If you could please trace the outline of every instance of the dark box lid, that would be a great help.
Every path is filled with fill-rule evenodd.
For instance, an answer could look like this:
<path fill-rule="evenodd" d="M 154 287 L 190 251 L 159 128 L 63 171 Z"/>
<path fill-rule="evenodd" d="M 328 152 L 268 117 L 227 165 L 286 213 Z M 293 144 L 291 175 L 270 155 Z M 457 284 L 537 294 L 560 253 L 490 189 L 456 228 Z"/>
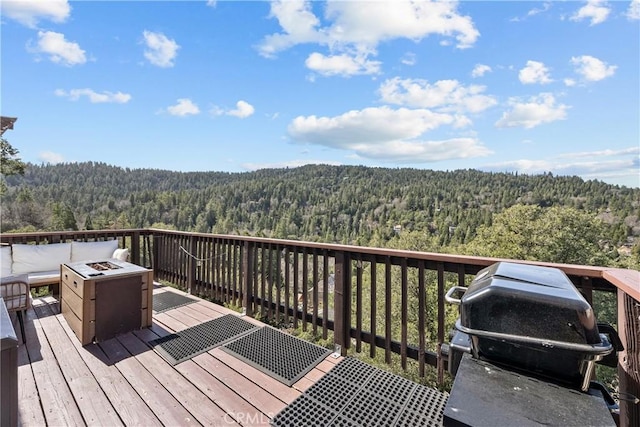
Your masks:
<path fill-rule="evenodd" d="M 593 309 L 567 277 L 560 269 L 505 262 L 499 262 L 480 271 L 460 300 L 460 324 L 466 333 L 473 335 L 494 334 L 495 339 L 508 339 L 519 337 L 523 340 L 545 340 L 551 342 L 571 343 L 581 345 L 595 345 L 601 342 Z"/>

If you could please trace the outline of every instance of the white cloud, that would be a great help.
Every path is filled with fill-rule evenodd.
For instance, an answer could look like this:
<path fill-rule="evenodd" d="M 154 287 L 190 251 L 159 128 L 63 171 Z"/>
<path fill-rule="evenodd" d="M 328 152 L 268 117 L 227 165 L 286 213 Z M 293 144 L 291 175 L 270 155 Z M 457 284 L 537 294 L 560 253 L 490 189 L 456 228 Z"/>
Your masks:
<path fill-rule="evenodd" d="M 48 151 L 44 151 L 39 153 L 38 158 L 41 162 L 48 164 L 54 164 L 61 163 L 64 161 L 64 157 L 60 154 Z"/>
<path fill-rule="evenodd" d="M 252 115 L 255 111 L 254 107 L 250 104 L 245 101 L 241 100 L 236 103 L 236 109 L 230 111 L 226 114 L 240 118 L 246 118 Z"/>
<path fill-rule="evenodd" d="M 611 11 L 606 1 L 602 0 L 588 0 L 587 3 L 572 15 L 570 19 L 573 21 L 580 21 L 589 18 L 591 26 L 599 24 L 606 20 Z"/>
<path fill-rule="evenodd" d="M 417 61 L 415 53 L 409 52 L 407 52 L 401 59 L 402 64 L 411 66 L 415 65 Z"/>
<path fill-rule="evenodd" d="M 472 46 L 480 35 L 470 17 L 460 15 L 457 10 L 457 2 L 435 2 L 428 0 L 375 1 L 367 3 L 365 8 L 361 2 L 330 0 L 326 3 L 324 18 L 329 24 L 323 27 L 319 18 L 313 13 L 311 0 L 273 0 L 271 4 L 270 17 L 278 19 L 282 32 L 266 36 L 258 47 L 260 54 L 269 57 L 298 44 L 311 43 L 326 46 L 330 52 L 325 58 L 338 57 L 346 53 L 352 58 L 362 58 L 359 62 L 365 64 L 369 55 L 375 55 L 378 44 L 383 41 L 401 38 L 419 40 L 430 35 L 436 35 L 446 38 L 455 38 L 458 48 L 467 48 Z M 334 74 L 346 75 L 345 71 Z"/>
<path fill-rule="evenodd" d="M 223 109 L 215 105 L 210 111 L 211 114 L 215 116 L 228 115 L 244 119 L 254 114 L 255 108 L 250 104 L 243 100 L 241 100 L 236 103 L 236 108 L 228 110 Z"/>
<path fill-rule="evenodd" d="M 551 171 L 553 167 L 552 161 L 544 160 L 517 159 L 519 160 L 513 160 L 490 164 L 481 167 L 482 170 L 487 170 L 499 172 L 517 172 L 527 174 L 537 174 Z"/>
<path fill-rule="evenodd" d="M 375 61 L 367 60 L 365 56 L 359 55 L 354 57 L 347 54 L 334 55 L 326 56 L 320 53 L 314 52 L 305 60 L 305 65 L 311 70 L 325 76 L 341 75 L 346 76 L 366 74 L 376 74 L 380 73 L 380 61 Z"/>
<path fill-rule="evenodd" d="M 609 177 L 626 178 L 637 187 L 640 183 L 638 179 L 638 172 L 640 165 L 637 157 L 640 152 L 638 146 L 626 149 L 616 150 L 605 150 L 589 152 L 565 153 L 553 158 L 532 160 L 528 159 L 521 159 L 486 165 L 480 168 L 483 170 L 503 172 L 515 172 L 527 174 L 537 174 L 549 172 L 559 175 L 573 175 L 580 176 L 586 179 L 601 179 Z M 568 161 L 564 159 L 574 159 L 574 161 Z"/>
<path fill-rule="evenodd" d="M 535 8 L 528 11 L 527 16 L 534 16 L 538 14 L 543 13 L 547 11 L 552 7 L 551 2 L 544 2 L 542 8 L 538 9 Z"/>
<path fill-rule="evenodd" d="M 383 1 L 369 2 L 365 8 L 358 2 L 347 2 L 338 0 L 327 2 L 326 17 L 334 20 L 333 24 L 327 31 L 330 37 L 331 41 L 341 43 L 352 43 L 356 45 L 363 45 L 373 48 L 381 41 L 399 38 L 418 40 L 433 34 L 456 39 L 458 48 L 467 48 L 472 46 L 480 35 L 469 16 L 462 16 L 457 12 L 457 2 L 413 1 Z"/>
<path fill-rule="evenodd" d="M 2 1 L 2 15 L 15 20 L 28 27 L 35 28 L 40 20 L 49 20 L 56 23 L 62 23 L 69 17 L 71 8 L 67 0 L 32 0 L 30 1 Z"/>
<path fill-rule="evenodd" d="M 167 107 L 167 112 L 172 115 L 177 116 L 198 115 L 200 111 L 197 105 L 193 103 L 190 99 L 186 98 L 182 98 L 177 100 L 177 104 L 172 106 Z"/>
<path fill-rule="evenodd" d="M 107 91 L 100 93 L 94 91 L 88 88 L 82 89 L 73 89 L 69 91 L 58 89 L 54 92 L 56 96 L 66 97 L 75 102 L 83 96 L 87 97 L 91 103 L 126 103 L 130 101 L 132 97 L 130 94 L 119 92 L 114 93 Z"/>
<path fill-rule="evenodd" d="M 455 138 L 447 140 L 424 140 L 420 137 L 425 133 L 444 125 L 456 125 L 456 116 L 436 113 L 425 109 L 409 109 L 403 108 L 395 110 L 388 107 L 380 107 L 353 111 L 334 117 L 299 116 L 289 124 L 288 133 L 294 141 L 350 151 L 361 157 L 391 162 L 412 163 L 419 163 L 461 158 L 469 158 L 487 155 L 491 152 L 474 138 Z"/>
<path fill-rule="evenodd" d="M 409 164 L 434 162 L 457 159 L 481 157 L 489 155 L 493 152 L 473 138 L 454 138 L 446 140 L 406 140 L 388 141 L 378 144 L 365 144 L 354 148 L 355 153 L 360 157 L 374 159 L 391 163 L 396 162 Z"/>
<path fill-rule="evenodd" d="M 609 65 L 597 58 L 588 55 L 584 55 L 579 57 L 572 57 L 571 62 L 576 68 L 576 72 L 582 76 L 587 81 L 598 81 L 614 75 L 617 66 L 613 65 Z"/>
<path fill-rule="evenodd" d="M 217 1 L 215 0 L 207 0 L 207 6 L 214 7 L 216 7 Z"/>
<path fill-rule="evenodd" d="M 521 83 L 526 84 L 547 84 L 553 81 L 549 75 L 549 69 L 541 62 L 529 60 L 524 68 L 519 71 L 519 79 Z"/>
<path fill-rule="evenodd" d="M 145 30 L 143 33 L 144 41 L 147 49 L 144 52 L 144 57 L 152 64 L 163 68 L 172 67 L 174 64 L 174 60 L 180 47 L 175 41 L 168 38 L 163 33 L 157 33 Z"/>
<path fill-rule="evenodd" d="M 539 125 L 565 119 L 569 107 L 563 104 L 557 104 L 553 95 L 549 93 L 542 93 L 536 97 L 532 97 L 528 102 L 522 102 L 516 98 L 509 99 L 511 109 L 503 114 L 501 118 L 497 121 L 495 125 L 500 128 L 509 127 L 522 127 L 529 129 Z"/>
<path fill-rule="evenodd" d="M 300 0 L 292 0 L 290 1 L 280 0 L 271 1 L 269 18 L 276 18 L 284 32 L 266 36 L 263 41 L 258 47 L 259 51 L 263 56 L 272 57 L 278 52 L 289 48 L 297 44 L 306 43 L 319 43 L 325 41 L 326 37 L 322 32 L 317 29 L 320 23 L 318 19 L 311 10 L 311 2 Z"/>
<path fill-rule="evenodd" d="M 593 157 L 597 158 L 606 157 L 616 156 L 635 155 L 640 155 L 640 147 L 631 147 L 629 148 L 616 150 L 608 149 L 596 151 L 586 152 L 577 152 L 573 153 L 563 154 L 558 157 L 568 157 L 572 158 L 583 157 Z"/>
<path fill-rule="evenodd" d="M 250 171 L 254 171 L 262 169 L 266 169 L 295 168 L 307 165 L 329 165 L 338 166 L 342 164 L 342 163 L 334 161 L 316 160 L 292 160 L 288 161 L 269 163 L 246 163 L 240 164 L 244 169 Z"/>
<path fill-rule="evenodd" d="M 489 66 L 484 64 L 476 64 L 476 65 L 472 71 L 471 76 L 475 78 L 484 76 L 487 72 L 491 72 L 492 70 L 493 69 Z"/>
<path fill-rule="evenodd" d="M 629 20 L 640 20 L 640 0 L 632 0 L 627 11 L 626 15 Z"/>
<path fill-rule="evenodd" d="M 486 86 L 474 85 L 464 86 L 455 80 L 440 80 L 431 85 L 427 80 L 415 79 L 402 79 L 395 77 L 382 83 L 379 89 L 382 101 L 392 104 L 423 108 L 432 108 L 444 112 L 452 111 L 477 113 L 494 106 L 497 102 L 494 97 L 482 94 L 486 90 Z"/>
<path fill-rule="evenodd" d="M 85 50 L 84 52 L 77 43 L 67 41 L 63 34 L 51 31 L 38 31 L 38 41 L 36 47 L 28 47 L 33 52 L 48 55 L 52 62 L 68 66 L 83 64 L 86 62 Z"/>
<path fill-rule="evenodd" d="M 552 6 L 551 2 L 544 2 L 542 8 L 536 8 L 530 9 L 527 13 L 525 18 L 518 17 L 514 17 L 510 19 L 510 22 L 519 22 L 523 21 L 527 18 L 537 15 L 541 13 L 547 12 Z"/>
<path fill-rule="evenodd" d="M 365 143 L 376 143 L 393 140 L 415 138 L 426 132 L 447 124 L 452 124 L 454 119 L 451 115 L 435 113 L 424 109 L 409 109 L 403 108 L 394 110 L 388 107 L 374 107 L 361 110 L 353 110 L 336 117 L 299 116 L 290 123 L 288 130 L 291 137 L 297 141 L 306 142 L 340 148 L 345 145 Z"/>

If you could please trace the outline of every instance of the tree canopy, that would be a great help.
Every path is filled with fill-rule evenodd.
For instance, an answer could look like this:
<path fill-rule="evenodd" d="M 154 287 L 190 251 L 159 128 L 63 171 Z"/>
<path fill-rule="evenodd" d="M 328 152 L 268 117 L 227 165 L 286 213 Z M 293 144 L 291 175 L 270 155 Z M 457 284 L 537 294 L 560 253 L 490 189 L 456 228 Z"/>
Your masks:
<path fill-rule="evenodd" d="M 587 265 L 597 265 L 607 262 L 604 255 L 607 245 L 604 227 L 602 221 L 589 214 L 570 207 L 558 207 L 544 208 L 532 205 L 515 205 L 494 216 L 492 224 L 480 226 L 474 239 L 465 247 L 465 251 L 469 254 L 504 258 Z"/>
<path fill-rule="evenodd" d="M 0 181 L 0 194 L 4 194 L 6 190 L 6 185 L 4 181 L 4 176 L 16 175 L 20 175 L 24 174 L 27 165 L 17 157 L 19 151 L 12 146 L 4 137 L 0 137 L 0 175 L 2 175 L 2 181 Z"/>
<path fill-rule="evenodd" d="M 74 229 L 137 228 L 161 224 L 178 230 L 259 236 L 363 245 L 427 248 L 440 252 L 465 253 L 465 246 L 475 241 L 476 253 L 517 258 L 553 260 L 560 262 L 599 262 L 600 256 L 593 255 L 596 245 L 609 263 L 622 262 L 612 248 L 623 248 L 630 254 L 634 243 L 640 241 L 640 190 L 572 177 L 492 173 L 470 170 L 442 171 L 318 165 L 312 165 L 291 169 L 267 169 L 243 173 L 209 172 L 176 172 L 148 169 L 128 169 L 94 162 L 50 165 L 27 165 L 24 175 L 6 176 L 8 190 L 3 197 L 0 226 L 3 233 L 32 227 L 38 230 Z M 495 237 L 504 235 L 503 241 L 491 243 Z M 503 231 L 512 229 L 515 235 L 507 235 Z"/>

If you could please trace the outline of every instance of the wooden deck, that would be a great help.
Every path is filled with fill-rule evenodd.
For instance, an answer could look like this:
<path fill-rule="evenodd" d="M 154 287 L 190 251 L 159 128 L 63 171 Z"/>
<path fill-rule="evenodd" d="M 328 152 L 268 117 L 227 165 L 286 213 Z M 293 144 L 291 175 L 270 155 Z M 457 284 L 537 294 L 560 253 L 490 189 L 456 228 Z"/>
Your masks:
<path fill-rule="evenodd" d="M 104 342 L 82 346 L 59 311 L 59 303 L 50 297 L 35 300 L 33 309 L 29 310 L 25 324 L 27 343 L 22 345 L 19 325 L 12 314 L 20 345 L 18 351 L 19 421 L 22 426 L 74 426 L 93 425 L 116 426 L 173 426 L 204 425 L 209 426 L 268 425 L 271 418 L 331 369 L 340 359 L 329 356 L 295 384 L 289 387 L 219 349 L 215 349 L 173 366 L 160 357 L 146 342 L 229 313 L 240 314 L 204 300 L 160 313 L 153 313 L 153 327 L 126 334 Z M 154 292 L 178 292 L 170 288 L 159 287 Z M 254 319 L 244 319 L 262 325 Z"/>

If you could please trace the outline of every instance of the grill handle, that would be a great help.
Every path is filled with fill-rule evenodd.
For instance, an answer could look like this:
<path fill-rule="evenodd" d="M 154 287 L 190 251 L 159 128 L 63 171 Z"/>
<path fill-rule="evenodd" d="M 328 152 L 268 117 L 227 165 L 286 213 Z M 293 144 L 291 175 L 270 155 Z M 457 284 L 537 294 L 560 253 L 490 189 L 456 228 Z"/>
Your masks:
<path fill-rule="evenodd" d="M 453 287 L 449 289 L 445 295 L 445 300 L 449 303 L 459 305 L 461 304 L 461 298 L 462 297 L 458 298 L 453 297 L 454 292 L 455 293 L 459 293 L 462 295 L 466 292 L 468 288 L 467 287 L 457 286 L 453 286 Z"/>
<path fill-rule="evenodd" d="M 474 337 L 478 337 L 487 338 L 499 341 L 507 341 L 523 345 L 536 346 L 543 348 L 554 348 L 583 353 L 585 360 L 588 358 L 594 361 L 598 361 L 613 350 L 613 346 L 609 341 L 592 344 L 585 344 L 559 341 L 536 337 L 494 332 L 469 328 L 462 325 L 459 317 L 454 325 L 456 329 Z"/>
<path fill-rule="evenodd" d="M 623 351 L 624 347 L 621 341 L 617 332 L 613 327 L 613 326 L 607 323 L 597 323 L 598 329 L 600 333 L 601 340 L 610 342 L 613 348 L 612 352 L 605 356 L 599 361 L 597 363 L 614 368 L 618 366 L 618 352 Z"/>

